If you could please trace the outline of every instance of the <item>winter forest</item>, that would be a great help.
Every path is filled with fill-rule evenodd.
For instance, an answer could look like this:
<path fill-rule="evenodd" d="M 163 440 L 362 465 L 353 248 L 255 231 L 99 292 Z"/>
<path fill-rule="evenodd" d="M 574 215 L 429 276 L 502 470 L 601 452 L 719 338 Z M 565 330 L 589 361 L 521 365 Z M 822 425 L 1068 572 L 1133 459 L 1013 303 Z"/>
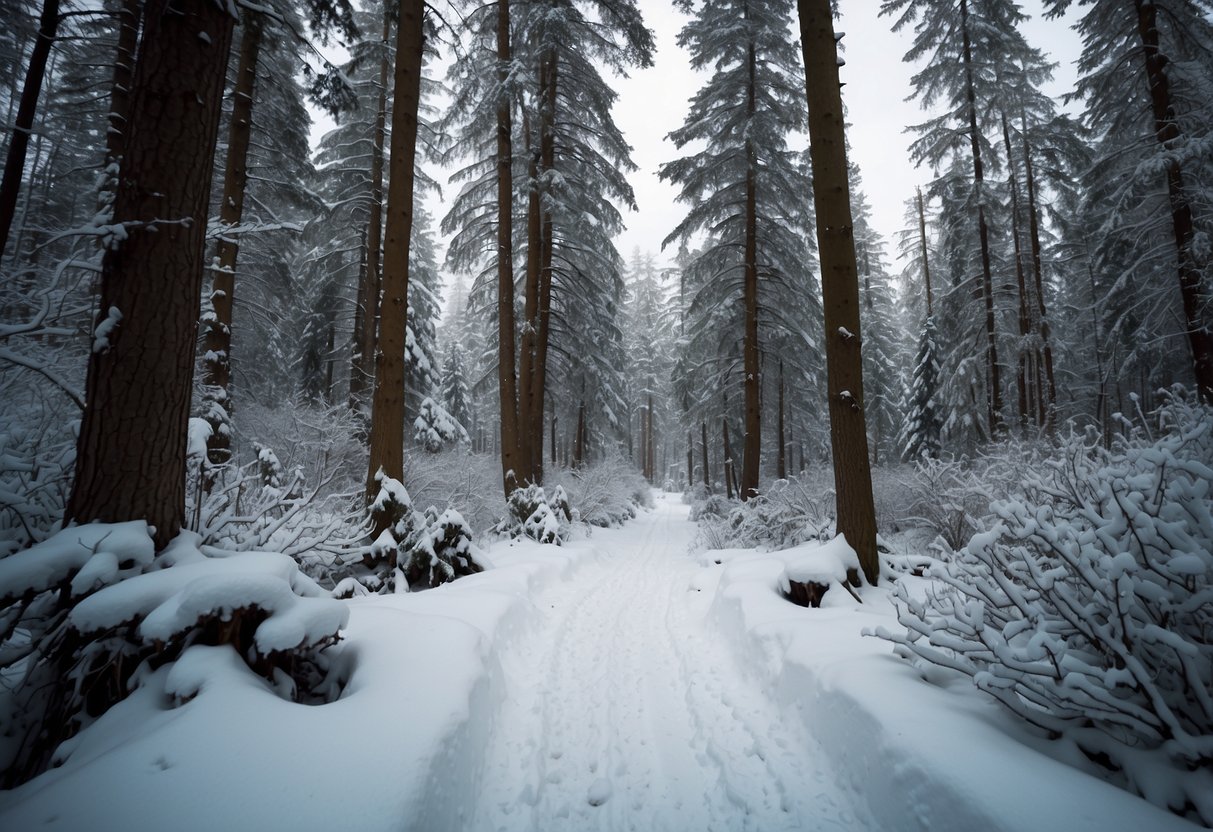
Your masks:
<path fill-rule="evenodd" d="M 0 0 L 0 828 L 8 830 L 754 830 L 1180 830 L 1213 827 L 1213 0 L 63 0 Z"/>

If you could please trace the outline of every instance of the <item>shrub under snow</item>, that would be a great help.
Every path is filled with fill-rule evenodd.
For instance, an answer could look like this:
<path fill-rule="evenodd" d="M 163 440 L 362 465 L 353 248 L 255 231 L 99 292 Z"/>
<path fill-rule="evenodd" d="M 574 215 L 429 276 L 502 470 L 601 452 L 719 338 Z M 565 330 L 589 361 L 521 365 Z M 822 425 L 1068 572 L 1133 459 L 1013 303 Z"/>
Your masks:
<path fill-rule="evenodd" d="M 901 654 L 918 662 L 958 670 L 1021 717 L 1052 735 L 1071 739 L 1090 758 L 1113 772 L 1122 784 L 1154 802 L 1213 824 L 1213 411 L 1176 396 L 1156 414 L 1155 437 L 1142 427 L 1107 451 L 1071 438 L 1040 474 L 1026 476 L 1021 496 L 993 503 L 994 527 L 973 536 L 966 548 L 929 570 L 938 587 L 919 601 L 900 586 L 895 597 L 905 635 L 879 630 L 874 634 L 894 642 Z M 1168 759 L 1174 769 L 1160 778 L 1144 760 Z"/>
<path fill-rule="evenodd" d="M 153 669 L 176 659 L 194 645 L 229 645 L 248 666 L 288 699 L 311 701 L 327 697 L 325 648 L 336 642 L 349 611 L 299 571 L 295 561 L 282 553 L 253 552 L 236 554 L 200 547 L 198 536 L 186 531 L 156 555 L 148 526 L 142 522 L 70 526 L 47 540 L 0 560 L 0 667 L 5 683 L 0 692 L 0 761 L 4 785 L 14 785 L 42 771 L 66 747 L 61 744 L 123 697 L 139 682 L 142 668 Z"/>

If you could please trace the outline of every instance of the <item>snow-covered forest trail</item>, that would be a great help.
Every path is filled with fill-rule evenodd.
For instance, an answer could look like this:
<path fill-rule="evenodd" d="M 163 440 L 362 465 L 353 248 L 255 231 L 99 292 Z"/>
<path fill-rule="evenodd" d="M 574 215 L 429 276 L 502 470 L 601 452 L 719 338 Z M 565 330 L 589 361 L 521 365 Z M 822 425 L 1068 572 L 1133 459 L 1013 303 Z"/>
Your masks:
<path fill-rule="evenodd" d="M 595 532 L 595 542 L 607 555 L 536 599 L 544 621 L 500 653 L 507 697 L 485 756 L 484 780 L 470 828 L 489 830 L 704 830 L 863 829 L 866 825 L 827 768 L 825 756 L 812 738 L 804 734 L 800 717 L 782 719 L 777 704 L 740 672 L 727 647 L 714 637 L 704 619 L 709 599 L 690 586 L 697 567 L 686 553 L 695 528 L 681 502 L 659 498 L 655 509 L 618 530 Z"/>

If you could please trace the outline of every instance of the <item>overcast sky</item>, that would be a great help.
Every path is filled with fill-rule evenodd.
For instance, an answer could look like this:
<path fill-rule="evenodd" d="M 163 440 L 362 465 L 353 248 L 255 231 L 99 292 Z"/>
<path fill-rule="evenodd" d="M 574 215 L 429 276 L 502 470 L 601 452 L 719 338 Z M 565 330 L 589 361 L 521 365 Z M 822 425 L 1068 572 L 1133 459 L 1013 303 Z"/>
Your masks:
<path fill-rule="evenodd" d="M 890 254 L 895 254 L 895 234 L 903 228 L 904 202 L 913 195 L 914 187 L 929 180 L 931 171 L 915 169 L 908 158 L 909 135 L 905 126 L 923 121 L 927 116 L 914 101 L 907 101 L 914 68 L 900 60 L 910 46 L 913 31 L 891 32 L 891 19 L 878 17 L 879 0 L 840 0 L 844 16 L 836 28 L 843 33 L 846 65 L 841 70 L 844 100 L 848 113 L 852 158 L 861 168 L 864 188 L 873 210 L 875 227 L 888 241 Z M 690 71 L 687 54 L 676 44 L 677 34 L 686 21 L 669 0 L 639 0 L 646 21 L 656 34 L 657 50 L 654 66 L 615 81 L 619 97 L 613 113 L 633 148 L 633 158 L 640 169 L 630 176 L 639 210 L 625 213 L 626 230 L 616 242 L 626 260 L 635 248 L 660 254 L 662 241 L 684 216 L 686 207 L 676 202 L 677 189 L 657 178 L 657 168 L 680 154 L 666 136 L 682 124 L 691 97 L 706 79 Z M 1072 89 L 1075 75 L 1073 65 L 1080 48 L 1079 38 L 1069 27 L 1073 13 L 1065 20 L 1044 20 L 1041 15 L 1042 0 L 1020 0 L 1032 19 L 1025 28 L 1029 42 L 1045 51 L 1058 65 L 1054 83 L 1047 91 L 1057 96 Z M 313 142 L 333 125 L 327 116 L 314 113 Z M 446 211 L 437 198 L 429 206 L 437 219 Z M 440 182 L 446 182 L 445 172 L 433 170 Z M 673 256 L 670 250 L 659 262 Z"/>
<path fill-rule="evenodd" d="M 916 69 L 900 60 L 911 44 L 912 30 L 893 34 L 889 17 L 878 17 L 879 0 L 841 0 L 843 16 L 836 29 L 844 33 L 845 65 L 841 70 L 853 160 L 861 169 L 864 189 L 873 208 L 875 228 L 888 240 L 890 254 L 895 253 L 894 236 L 903 227 L 904 201 L 913 195 L 914 187 L 929 180 L 931 171 L 914 169 L 907 152 L 911 137 L 904 128 L 927 118 L 916 102 L 904 100 L 911 94 L 910 79 Z M 690 97 L 706 80 L 690 71 L 687 54 L 675 43 L 678 32 L 687 19 L 666 0 L 646 0 L 641 4 L 648 25 L 656 31 L 658 50 L 653 68 L 637 72 L 617 84 L 620 97 L 615 109 L 615 117 L 634 149 L 633 158 L 640 168 L 631 178 L 640 211 L 627 215 L 628 228 L 617 243 L 626 259 L 635 247 L 658 253 L 662 240 L 685 215 L 686 208 L 676 202 L 677 188 L 657 178 L 657 166 L 680 155 L 666 136 L 684 122 Z M 1067 92 L 1074 83 L 1073 61 L 1078 57 L 1080 41 L 1067 22 L 1040 18 L 1041 0 L 1023 0 L 1024 9 L 1034 17 L 1025 31 L 1030 43 L 1046 51 L 1059 65 L 1051 93 Z"/>

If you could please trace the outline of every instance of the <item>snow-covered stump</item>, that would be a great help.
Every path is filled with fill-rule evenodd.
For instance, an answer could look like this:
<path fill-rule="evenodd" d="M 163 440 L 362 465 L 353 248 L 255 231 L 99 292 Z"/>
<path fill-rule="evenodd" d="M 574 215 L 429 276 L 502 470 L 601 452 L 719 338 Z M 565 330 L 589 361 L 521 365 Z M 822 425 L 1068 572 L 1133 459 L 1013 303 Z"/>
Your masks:
<path fill-rule="evenodd" d="M 0 705 L 0 762 L 6 787 L 22 782 L 59 760 L 65 742 L 137 687 L 148 672 L 178 659 L 197 646 L 230 649 L 280 695 L 293 701 L 324 701 L 335 689 L 326 683 L 328 664 L 324 651 L 338 640 L 349 610 L 300 572 L 294 559 L 279 553 L 203 553 L 197 534 L 184 532 L 157 554 L 146 522 L 71 526 L 38 545 L 0 560 L 0 596 L 3 645 L 0 662 L 6 681 Z"/>
<path fill-rule="evenodd" d="M 823 598 L 833 584 L 838 583 L 850 592 L 850 586 L 861 586 L 859 561 L 856 554 L 840 534 L 832 540 L 822 545 L 811 544 L 799 546 L 781 553 L 785 560 L 785 566 L 780 581 L 780 590 L 786 599 L 802 607 L 819 608 Z"/>

